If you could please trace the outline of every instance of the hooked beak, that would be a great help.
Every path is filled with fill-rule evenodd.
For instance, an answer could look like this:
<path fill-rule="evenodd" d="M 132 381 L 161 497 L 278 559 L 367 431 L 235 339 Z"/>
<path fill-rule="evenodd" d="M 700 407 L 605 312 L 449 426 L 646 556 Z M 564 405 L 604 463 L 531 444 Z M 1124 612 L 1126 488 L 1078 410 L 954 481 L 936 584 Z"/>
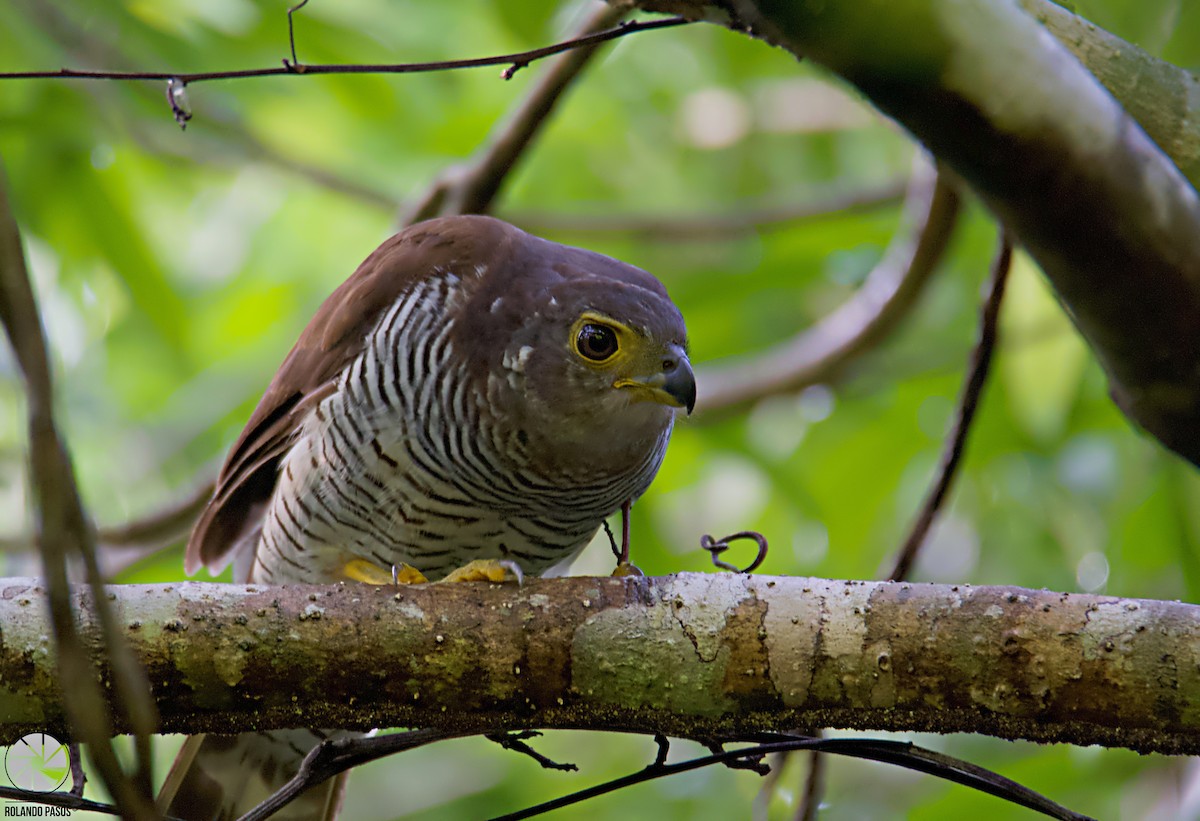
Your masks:
<path fill-rule="evenodd" d="M 667 354 L 661 358 L 661 370 L 647 376 L 624 377 L 614 382 L 614 387 L 635 389 L 647 399 L 674 407 L 685 408 L 690 416 L 696 401 L 696 383 L 690 363 L 685 352 L 680 346 L 672 345 Z"/>

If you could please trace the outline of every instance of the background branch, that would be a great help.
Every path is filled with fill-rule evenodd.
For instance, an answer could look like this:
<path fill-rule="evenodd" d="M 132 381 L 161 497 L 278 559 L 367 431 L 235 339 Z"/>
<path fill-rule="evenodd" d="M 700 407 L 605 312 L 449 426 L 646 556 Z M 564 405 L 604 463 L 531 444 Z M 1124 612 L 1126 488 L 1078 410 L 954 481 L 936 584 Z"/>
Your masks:
<path fill-rule="evenodd" d="M 903 581 L 909 578 L 920 550 L 949 493 L 965 451 L 967 439 L 986 383 L 998 338 L 999 316 L 1013 252 L 1011 239 L 1002 233 L 996 259 L 993 264 L 988 289 L 981 312 L 978 341 L 972 351 L 966 380 L 960 396 L 952 427 L 947 437 L 938 471 L 911 529 L 896 558 L 888 580 Z"/>
<path fill-rule="evenodd" d="M 36 531 L 42 556 L 47 591 L 38 607 L 48 618 L 40 639 L 53 635 L 57 673 L 54 695 L 63 699 L 73 737 L 88 744 L 90 754 L 122 814 L 129 818 L 153 818 L 149 734 L 156 729 L 157 718 L 144 675 L 123 640 L 105 596 L 95 559 L 92 527 L 80 500 L 71 462 L 54 419 L 51 373 L 40 318 L 24 258 L 19 231 L 7 195 L 7 184 L 0 174 L 0 316 L 25 381 L 28 415 L 29 459 Z M 68 559 L 77 553 L 84 562 L 100 638 L 88 648 L 76 627 L 67 572 Z M 137 770 L 133 780 L 126 778 L 108 738 L 114 733 L 109 712 L 118 712 L 128 731 L 137 735 Z M 113 704 L 100 688 L 96 668 L 103 657 L 107 664 L 109 681 L 115 696 Z"/>
<path fill-rule="evenodd" d="M 861 189 L 833 192 L 802 203 L 766 206 L 747 203 L 736 204 L 726 213 L 683 215 L 603 213 L 584 215 L 527 211 L 505 212 L 505 218 L 534 233 L 597 235 L 622 234 L 635 238 L 658 242 L 699 241 L 703 242 L 722 241 L 757 232 L 767 231 L 797 222 L 890 206 L 899 203 L 910 183 L 895 181 Z"/>
<path fill-rule="evenodd" d="M 477 156 L 465 165 L 449 168 L 404 213 L 400 224 L 407 225 L 438 216 L 484 213 L 489 211 L 503 184 L 528 149 L 566 91 L 607 39 L 597 39 L 592 33 L 606 29 L 619 21 L 630 9 L 625 4 L 597 8 L 580 27 L 579 34 L 570 41 L 581 44 L 562 56 L 542 75 L 507 119 L 494 130 Z"/>
<path fill-rule="evenodd" d="M 776 347 L 729 362 L 711 363 L 697 368 L 698 396 L 695 419 L 704 421 L 743 408 L 764 397 L 828 381 L 855 358 L 879 344 L 910 313 L 951 240 L 960 209 L 960 198 L 945 172 L 934 169 L 920 157 L 909 185 L 903 221 L 883 258 L 851 299 L 816 324 Z"/>

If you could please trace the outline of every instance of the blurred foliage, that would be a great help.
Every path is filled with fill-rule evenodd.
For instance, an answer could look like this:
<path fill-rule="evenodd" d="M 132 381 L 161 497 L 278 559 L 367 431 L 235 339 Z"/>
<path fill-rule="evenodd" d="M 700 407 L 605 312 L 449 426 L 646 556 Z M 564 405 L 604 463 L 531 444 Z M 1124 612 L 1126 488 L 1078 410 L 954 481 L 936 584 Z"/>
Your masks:
<path fill-rule="evenodd" d="M 407 76 L 282 77 L 201 84 L 188 89 L 195 117 L 184 132 L 171 119 L 162 83 L 56 81 L 0 82 L 0 149 L 55 355 L 61 411 L 89 506 L 100 523 L 117 523 L 157 510 L 211 476 L 288 347 L 324 296 L 395 226 L 396 214 L 447 166 L 469 156 L 545 67 L 536 64 L 505 83 L 494 69 Z M 978 295 L 997 233 L 987 214 L 972 206 L 923 304 L 899 332 L 833 384 L 762 402 L 748 414 L 710 426 L 682 423 L 659 480 L 635 510 L 635 560 L 650 574 L 709 569 L 698 536 L 756 527 L 773 542 L 763 572 L 858 578 L 876 577 L 901 540 L 935 468 L 974 336 Z M 579 82 L 510 181 L 497 212 L 520 224 L 522 214 L 727 214 L 752 205 L 811 202 L 908 174 L 913 145 L 810 65 L 712 25 L 635 35 L 610 46 Z M 1131 428 L 1106 397 L 1105 379 L 1027 259 L 1019 259 L 1003 317 L 1004 339 L 952 502 L 916 570 L 919 580 L 1009 584 L 1200 602 L 1200 485 L 1193 471 Z M 664 280 L 688 319 L 696 363 L 753 351 L 794 334 L 847 297 L 881 256 L 899 217 L 893 208 L 827 217 L 732 239 L 666 243 L 577 230 L 552 236 L 641 264 Z M 285 4 L 248 0 L 10 0 L 0 12 L 0 70 L 75 68 L 206 70 L 275 65 L 287 54 Z M 582 776 L 551 772 L 480 739 L 451 742 L 361 769 L 352 781 L 345 818 L 476 818 L 524 806 L 637 768 L 654 758 L 650 739 L 552 732 L 538 749 L 581 766 Z M 576 27 L 588 6 L 524 3 L 315 0 L 296 17 L 300 60 L 313 62 L 426 61 L 516 51 L 560 39 Z M 1189 761 L 964 737 L 919 737 L 919 741 L 1000 771 L 1082 812 L 1106 819 L 1196 816 L 1198 772 Z M 1027 812 L 927 777 L 861 762 L 832 763 L 822 818 L 1025 818 Z M 750 773 L 712 768 L 618 792 L 560 816 L 616 819 L 745 818 L 761 781 Z M 1080 0 L 1073 7 L 1112 31 L 1184 66 L 1200 67 L 1200 4 L 1187 0 Z M 21 390 L 8 349 L 0 350 L 0 536 L 27 530 Z M 179 546 L 126 571 L 120 582 L 182 579 Z M 801 758 L 789 763 L 769 815 L 786 819 L 802 785 Z M 607 573 L 609 552 L 595 544 L 576 570 Z M 37 572 L 29 557 L 0 559 L 4 575 Z M 164 765 L 179 740 L 161 741 Z M 702 752 L 681 742 L 672 757 Z"/>

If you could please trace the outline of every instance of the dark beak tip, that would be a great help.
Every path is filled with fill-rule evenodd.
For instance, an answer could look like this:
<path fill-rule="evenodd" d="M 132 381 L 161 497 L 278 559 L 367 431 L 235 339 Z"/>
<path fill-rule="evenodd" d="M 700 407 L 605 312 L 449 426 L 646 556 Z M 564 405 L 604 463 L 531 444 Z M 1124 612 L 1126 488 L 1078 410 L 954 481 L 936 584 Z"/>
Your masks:
<path fill-rule="evenodd" d="M 694 374 L 689 364 L 685 359 L 668 380 L 667 391 L 680 402 L 690 416 L 694 408 L 697 397 L 697 388 Z"/>

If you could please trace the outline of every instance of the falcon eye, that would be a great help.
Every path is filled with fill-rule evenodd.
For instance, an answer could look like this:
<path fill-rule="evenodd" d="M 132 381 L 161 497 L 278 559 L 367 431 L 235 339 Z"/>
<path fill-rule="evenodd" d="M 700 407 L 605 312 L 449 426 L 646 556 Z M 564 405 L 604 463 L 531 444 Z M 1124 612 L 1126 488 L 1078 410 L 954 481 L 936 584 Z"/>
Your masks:
<path fill-rule="evenodd" d="M 618 349 L 617 335 L 612 328 L 602 324 L 588 323 L 581 326 L 576 339 L 576 348 L 580 355 L 594 362 L 602 362 L 614 356 Z"/>

